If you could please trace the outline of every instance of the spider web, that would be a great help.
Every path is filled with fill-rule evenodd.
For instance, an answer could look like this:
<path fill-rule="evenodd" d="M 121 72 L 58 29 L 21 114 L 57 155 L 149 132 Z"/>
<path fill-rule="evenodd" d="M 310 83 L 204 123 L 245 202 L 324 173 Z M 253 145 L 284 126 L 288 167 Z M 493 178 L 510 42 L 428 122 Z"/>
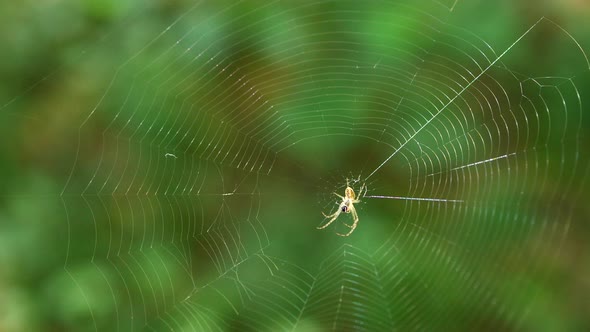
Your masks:
<path fill-rule="evenodd" d="M 319 1 L 286 3 L 274 1 L 263 4 L 194 2 L 164 20 L 161 28 L 142 36 L 142 24 L 130 24 L 120 36 L 109 36 L 100 47 L 121 53 L 119 64 L 99 63 L 100 54 L 83 56 L 92 65 L 104 66 L 105 72 L 99 95 L 73 116 L 75 151 L 69 160 L 60 197 L 64 209 L 65 265 L 74 297 L 89 308 L 73 326 L 81 324 L 92 330 L 252 330 L 261 331 L 366 330 L 439 330 L 530 327 L 547 309 L 537 307 L 536 283 L 548 282 L 547 261 L 555 260 L 570 231 L 583 191 L 589 162 L 581 142 L 588 137 L 582 114 L 590 64 L 580 44 L 564 29 L 548 18 L 538 17 L 492 45 L 466 28 L 459 3 Z M 528 66 L 526 45 L 547 29 L 558 36 L 567 48 L 577 50 L 571 72 L 547 72 Z M 348 180 L 356 191 L 365 183 L 369 190 L 358 205 L 359 225 L 349 238 L 335 236 L 351 218 L 343 214 L 328 229 L 316 230 L 323 222 L 321 212 L 331 214 L 337 207 L 333 192 L 342 195 Z"/>

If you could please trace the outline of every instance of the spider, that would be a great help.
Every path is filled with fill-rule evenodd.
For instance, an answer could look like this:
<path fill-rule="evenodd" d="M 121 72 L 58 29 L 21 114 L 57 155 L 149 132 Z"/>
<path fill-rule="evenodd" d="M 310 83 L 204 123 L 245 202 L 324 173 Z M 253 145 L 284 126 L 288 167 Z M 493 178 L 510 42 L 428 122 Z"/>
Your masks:
<path fill-rule="evenodd" d="M 349 236 L 355 229 L 359 220 L 358 215 L 355 209 L 354 204 L 360 202 L 360 198 L 363 194 L 363 189 L 365 195 L 367 190 L 365 185 L 360 187 L 358 200 L 356 197 L 354 190 L 350 186 L 347 178 L 347 186 L 344 193 L 344 197 L 334 192 L 334 195 L 338 196 L 341 200 L 341 202 L 335 202 L 340 205 L 337 210 L 332 215 L 327 215 L 322 212 L 325 218 L 332 218 L 329 222 L 322 226 L 317 227 L 317 229 L 323 229 L 327 227 L 334 221 L 335 221 L 342 212 L 347 213 L 352 213 L 353 221 L 353 225 L 351 226 L 345 223 L 343 224 L 351 229 L 348 233 L 344 234 L 336 233 L 337 235 L 342 236 Z"/>

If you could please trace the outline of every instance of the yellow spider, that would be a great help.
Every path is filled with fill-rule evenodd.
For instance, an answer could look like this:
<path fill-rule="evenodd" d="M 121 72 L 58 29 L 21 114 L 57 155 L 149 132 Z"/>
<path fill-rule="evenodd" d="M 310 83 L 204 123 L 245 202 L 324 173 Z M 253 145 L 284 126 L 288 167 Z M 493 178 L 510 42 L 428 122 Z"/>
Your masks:
<path fill-rule="evenodd" d="M 347 178 L 347 186 L 345 190 L 344 197 L 334 192 L 334 195 L 338 196 L 342 201 L 340 202 L 336 202 L 339 206 L 336 212 L 330 215 L 326 215 L 326 214 L 322 212 L 325 218 L 332 218 L 329 222 L 322 226 L 317 227 L 317 229 L 323 229 L 327 227 L 334 221 L 337 219 L 341 212 L 348 213 L 352 213 L 353 221 L 353 226 L 344 223 L 344 225 L 352 229 L 348 233 L 344 234 L 336 233 L 337 235 L 342 236 L 349 236 L 355 229 L 359 220 L 358 215 L 355 209 L 354 204 L 360 202 L 360 198 L 363 194 L 363 190 L 365 191 L 364 193 L 365 195 L 367 190 L 365 185 L 360 187 L 358 200 L 356 197 L 354 190 L 351 188 Z"/>

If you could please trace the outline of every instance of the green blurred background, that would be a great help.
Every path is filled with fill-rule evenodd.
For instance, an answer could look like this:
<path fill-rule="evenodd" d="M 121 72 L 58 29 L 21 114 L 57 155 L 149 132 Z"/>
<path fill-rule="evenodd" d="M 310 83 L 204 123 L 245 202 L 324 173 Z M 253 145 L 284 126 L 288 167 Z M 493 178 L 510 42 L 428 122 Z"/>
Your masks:
<path fill-rule="evenodd" d="M 590 79 L 587 51 L 590 47 L 590 4 L 584 1 L 273 1 L 139 1 L 89 0 L 73 2 L 55 1 L 3 1 L 0 11 L 0 331 L 221 330 L 225 331 L 426 330 L 586 331 L 590 329 L 590 253 L 589 197 Z M 347 180 L 357 192 L 366 182 L 369 196 L 431 198 L 439 201 L 364 198 L 357 208 L 361 220 L 351 237 L 336 237 L 352 219 L 344 214 L 325 230 L 315 229 L 324 222 L 320 212 L 333 213 L 337 194 L 343 195 Z"/>

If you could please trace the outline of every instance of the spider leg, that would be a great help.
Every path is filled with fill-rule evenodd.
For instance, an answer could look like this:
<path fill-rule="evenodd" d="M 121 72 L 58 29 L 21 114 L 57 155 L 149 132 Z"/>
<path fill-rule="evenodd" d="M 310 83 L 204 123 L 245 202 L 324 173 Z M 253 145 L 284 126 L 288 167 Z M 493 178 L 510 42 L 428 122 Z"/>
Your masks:
<path fill-rule="evenodd" d="M 367 189 L 366 185 L 364 185 L 360 188 L 358 197 L 352 202 L 353 204 L 361 202 L 360 198 L 367 194 Z M 363 191 L 364 189 L 364 193 Z"/>
<path fill-rule="evenodd" d="M 359 191 L 359 195 L 358 198 L 363 197 L 367 192 L 367 188 L 366 184 L 363 184 Z M 364 189 L 364 193 L 363 191 Z"/>
<path fill-rule="evenodd" d="M 318 229 L 323 229 L 327 227 L 334 221 L 337 219 L 341 211 L 340 205 L 338 209 L 336 212 L 331 215 L 327 215 L 322 212 L 325 218 L 332 218 L 329 222 L 322 226 L 316 227 Z"/>
<path fill-rule="evenodd" d="M 354 207 L 354 206 L 351 205 L 350 208 L 349 208 L 352 214 L 354 220 L 352 226 L 345 224 L 347 226 L 352 229 L 347 233 L 345 234 L 337 233 L 336 233 L 337 235 L 345 237 L 350 235 L 355 229 L 359 220 L 358 216 Z"/>
<path fill-rule="evenodd" d="M 341 199 L 341 201 L 345 199 L 345 197 L 338 194 L 339 193 L 334 192 L 332 193 Z"/>
<path fill-rule="evenodd" d="M 326 218 L 331 218 L 333 217 L 338 213 L 336 212 L 330 215 L 328 215 L 322 212 L 323 216 Z"/>
<path fill-rule="evenodd" d="M 349 228 L 350 228 L 354 227 L 345 223 L 343 223 L 343 225 Z"/>

